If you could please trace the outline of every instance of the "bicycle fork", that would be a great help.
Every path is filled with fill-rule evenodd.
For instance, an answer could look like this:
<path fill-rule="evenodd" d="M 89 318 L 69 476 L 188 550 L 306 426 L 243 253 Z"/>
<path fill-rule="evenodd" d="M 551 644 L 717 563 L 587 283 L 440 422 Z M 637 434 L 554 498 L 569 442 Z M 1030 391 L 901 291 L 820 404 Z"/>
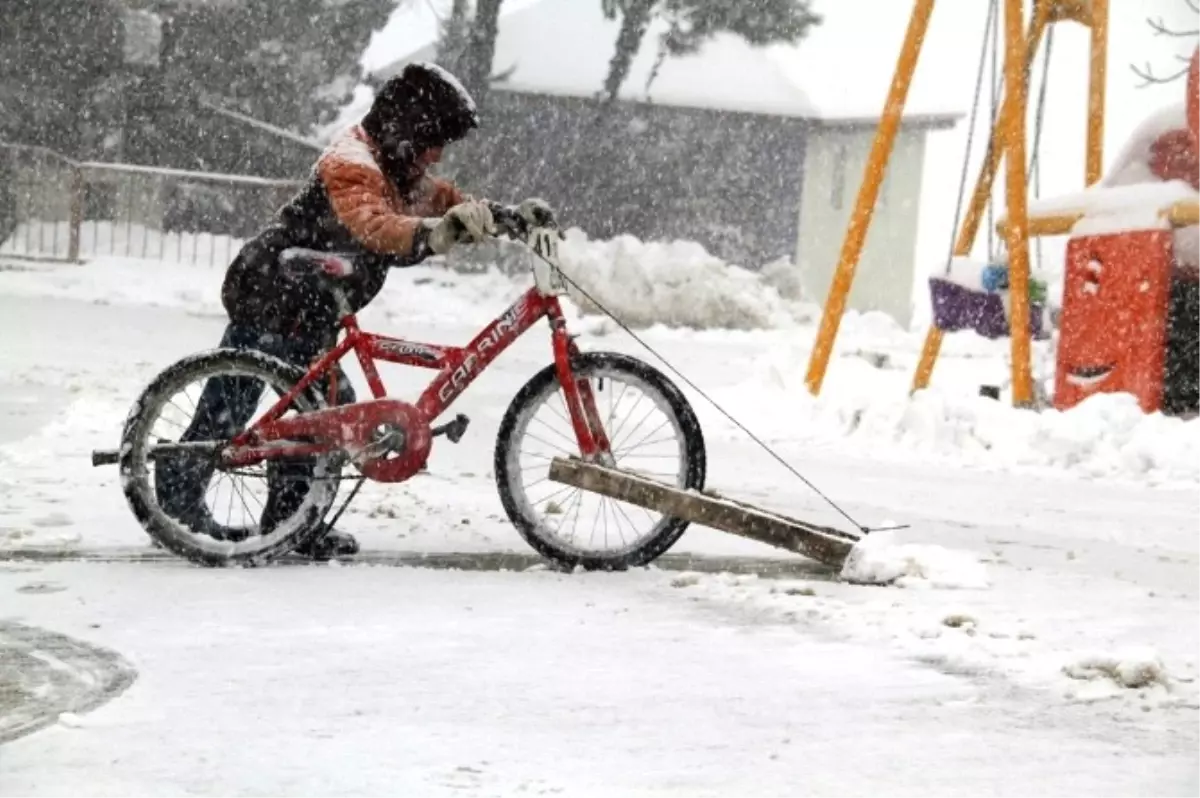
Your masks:
<path fill-rule="evenodd" d="M 611 445 L 598 410 L 593 389 L 589 380 L 576 377 L 572 363 L 580 352 L 563 324 L 555 324 L 552 333 L 555 366 L 582 458 L 587 461 L 611 467 L 615 466 Z"/>

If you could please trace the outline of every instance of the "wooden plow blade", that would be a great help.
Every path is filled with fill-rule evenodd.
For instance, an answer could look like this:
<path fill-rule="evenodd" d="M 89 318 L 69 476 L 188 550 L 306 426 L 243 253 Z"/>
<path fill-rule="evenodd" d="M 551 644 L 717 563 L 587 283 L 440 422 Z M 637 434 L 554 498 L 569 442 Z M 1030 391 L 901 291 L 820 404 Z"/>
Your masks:
<path fill-rule="evenodd" d="M 684 490 L 631 473 L 584 462 L 577 459 L 552 458 L 549 472 L 550 480 L 616 499 L 653 511 L 797 553 L 822 563 L 840 568 L 859 538 L 837 529 L 807 523 L 713 494 Z"/>

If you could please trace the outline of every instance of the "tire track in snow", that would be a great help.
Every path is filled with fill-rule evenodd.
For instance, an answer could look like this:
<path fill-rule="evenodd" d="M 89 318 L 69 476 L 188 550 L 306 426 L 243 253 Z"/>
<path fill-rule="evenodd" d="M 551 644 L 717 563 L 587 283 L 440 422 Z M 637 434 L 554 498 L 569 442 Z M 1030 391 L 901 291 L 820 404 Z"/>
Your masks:
<path fill-rule="evenodd" d="M 49 630 L 12 621 L 0 620 L 0 745 L 39 730 L 55 722 L 62 713 L 84 713 L 95 709 L 122 693 L 136 679 L 136 669 L 118 653 Z"/>

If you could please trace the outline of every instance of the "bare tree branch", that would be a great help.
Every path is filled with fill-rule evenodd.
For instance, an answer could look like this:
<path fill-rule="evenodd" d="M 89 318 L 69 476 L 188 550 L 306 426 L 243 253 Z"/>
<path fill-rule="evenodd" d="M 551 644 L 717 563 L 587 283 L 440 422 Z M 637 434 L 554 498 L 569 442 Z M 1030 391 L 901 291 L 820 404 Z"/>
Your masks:
<path fill-rule="evenodd" d="M 1161 17 L 1154 19 L 1147 17 L 1146 22 L 1152 29 L 1156 35 L 1184 38 L 1194 36 L 1200 34 L 1200 29 L 1184 30 L 1174 30 L 1168 27 Z M 1190 5 L 1194 0 L 1186 0 Z"/>
<path fill-rule="evenodd" d="M 1184 76 L 1189 72 L 1188 67 L 1185 67 L 1176 73 L 1166 77 L 1160 77 L 1153 74 L 1153 69 L 1147 61 L 1144 69 L 1139 69 L 1136 65 L 1130 64 L 1131 69 L 1143 82 L 1136 88 L 1143 88 L 1150 85 L 1163 84 L 1169 83 L 1178 79 Z"/>
<path fill-rule="evenodd" d="M 1169 83 L 1187 75 L 1190 67 L 1191 57 L 1174 53 L 1173 57 L 1177 63 L 1181 63 L 1185 65 L 1181 70 L 1168 76 L 1162 77 L 1155 75 L 1149 62 L 1145 62 L 1144 68 L 1140 68 L 1134 64 L 1130 64 L 1130 69 L 1143 81 L 1137 88 Z M 1169 27 L 1161 16 L 1153 18 L 1147 16 L 1145 22 L 1152 30 L 1155 36 L 1163 36 L 1184 39 L 1200 36 L 1200 29 L 1177 30 Z M 1182 0 L 1194 14 L 1200 14 L 1200 0 Z"/>

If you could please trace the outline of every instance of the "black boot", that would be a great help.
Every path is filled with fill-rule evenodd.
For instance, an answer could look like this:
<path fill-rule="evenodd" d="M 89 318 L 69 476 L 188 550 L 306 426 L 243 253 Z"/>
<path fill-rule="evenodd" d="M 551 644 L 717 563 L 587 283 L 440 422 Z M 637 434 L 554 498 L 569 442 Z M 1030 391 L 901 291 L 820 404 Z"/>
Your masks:
<path fill-rule="evenodd" d="M 360 549 L 358 542 L 352 535 L 327 528 L 323 528 L 318 535 L 314 536 L 310 541 L 293 551 L 297 554 L 320 561 L 324 561 L 334 558 L 349 557 L 357 554 Z"/>

